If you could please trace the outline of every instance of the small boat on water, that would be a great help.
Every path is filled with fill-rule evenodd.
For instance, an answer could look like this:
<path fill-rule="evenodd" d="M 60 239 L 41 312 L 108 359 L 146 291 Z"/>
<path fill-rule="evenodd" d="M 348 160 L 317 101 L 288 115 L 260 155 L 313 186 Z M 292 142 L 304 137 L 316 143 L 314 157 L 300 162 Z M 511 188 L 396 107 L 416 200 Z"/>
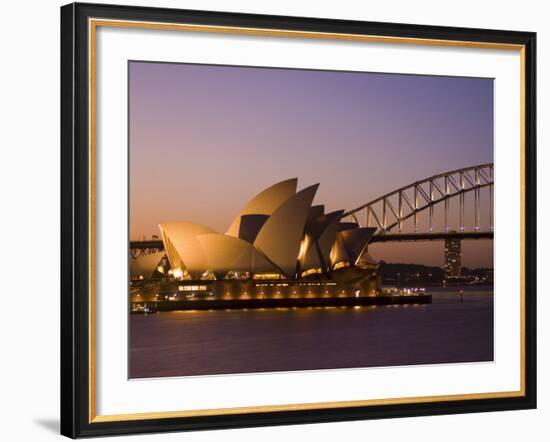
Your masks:
<path fill-rule="evenodd" d="M 157 310 L 156 304 L 137 304 L 133 303 L 131 309 L 131 314 L 148 314 L 157 313 L 158 309 Z"/>

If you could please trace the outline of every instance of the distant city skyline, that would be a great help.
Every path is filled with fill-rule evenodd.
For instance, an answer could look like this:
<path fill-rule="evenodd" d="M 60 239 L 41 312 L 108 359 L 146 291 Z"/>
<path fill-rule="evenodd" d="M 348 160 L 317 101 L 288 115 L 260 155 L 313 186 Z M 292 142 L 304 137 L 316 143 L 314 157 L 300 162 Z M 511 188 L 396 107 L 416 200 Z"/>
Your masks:
<path fill-rule="evenodd" d="M 493 79 L 306 70 L 141 62 L 129 62 L 130 237 L 134 239 L 159 235 L 158 224 L 167 221 L 184 220 L 199 223 L 223 233 L 246 202 L 258 191 L 277 181 L 298 176 L 300 189 L 315 183 L 321 183 L 314 204 L 325 204 L 327 211 L 341 208 L 352 209 L 394 189 L 440 172 L 493 161 Z M 432 243 L 375 244 L 369 247 L 369 253 L 379 261 L 443 265 L 443 245 L 441 241 Z M 464 241 L 462 245 L 462 263 L 469 267 L 493 266 L 492 241 Z"/>

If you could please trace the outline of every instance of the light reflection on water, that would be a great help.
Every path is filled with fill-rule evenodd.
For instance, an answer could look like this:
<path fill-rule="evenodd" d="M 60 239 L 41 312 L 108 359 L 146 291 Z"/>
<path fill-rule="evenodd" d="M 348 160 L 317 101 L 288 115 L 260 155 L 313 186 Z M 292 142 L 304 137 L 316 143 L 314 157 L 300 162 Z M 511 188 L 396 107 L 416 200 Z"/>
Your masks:
<path fill-rule="evenodd" d="M 163 312 L 151 315 L 130 315 L 130 377 L 154 377 L 339 368 L 366 367 L 434 363 L 488 361 L 493 359 L 493 292 L 465 292 L 462 303 L 457 292 L 435 293 L 431 304 L 347 307 L 299 307 L 268 309 L 255 309 Z"/>

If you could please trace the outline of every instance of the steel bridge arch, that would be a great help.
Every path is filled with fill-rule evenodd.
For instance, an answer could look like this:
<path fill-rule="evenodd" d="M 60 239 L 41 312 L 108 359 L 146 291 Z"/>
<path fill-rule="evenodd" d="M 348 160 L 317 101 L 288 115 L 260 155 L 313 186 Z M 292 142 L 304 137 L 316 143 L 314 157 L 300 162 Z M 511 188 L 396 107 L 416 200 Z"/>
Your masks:
<path fill-rule="evenodd" d="M 460 200 L 459 212 L 460 216 L 459 230 L 464 230 L 464 216 L 465 194 L 474 191 L 475 199 L 475 223 L 474 230 L 480 230 L 480 212 L 479 208 L 480 198 L 480 190 L 489 186 L 490 204 L 490 230 L 493 230 L 493 199 L 494 177 L 494 163 L 488 163 L 445 172 L 413 183 L 395 190 L 345 213 L 342 218 L 351 217 L 361 226 L 357 214 L 366 212 L 367 220 L 366 226 L 370 227 L 372 218 L 377 229 L 376 234 L 384 234 L 397 226 L 401 232 L 404 220 L 414 217 L 414 231 L 417 232 L 418 220 L 418 214 L 426 209 L 430 209 L 429 224 L 429 230 L 433 232 L 433 210 L 435 205 L 443 202 L 445 206 L 445 231 L 448 231 L 448 218 L 449 200 L 458 196 Z M 388 221 L 388 215 L 393 218 Z"/>

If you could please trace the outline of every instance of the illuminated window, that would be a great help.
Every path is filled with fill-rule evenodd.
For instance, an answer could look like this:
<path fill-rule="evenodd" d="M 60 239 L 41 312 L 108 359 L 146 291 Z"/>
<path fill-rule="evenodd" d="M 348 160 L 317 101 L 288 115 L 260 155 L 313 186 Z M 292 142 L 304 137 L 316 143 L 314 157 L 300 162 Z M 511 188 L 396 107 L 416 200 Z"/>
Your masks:
<path fill-rule="evenodd" d="M 301 273 L 302 278 L 303 277 L 313 274 L 317 274 L 322 273 L 322 269 L 320 268 L 311 268 L 313 269 L 309 269 Z"/>
<path fill-rule="evenodd" d="M 284 276 L 279 273 L 258 273 L 253 275 L 253 279 L 267 280 L 276 279 L 284 279 Z"/>
<path fill-rule="evenodd" d="M 207 291 L 208 287 L 207 285 L 182 285 L 178 286 L 178 291 L 190 292 L 199 291 Z"/>
<path fill-rule="evenodd" d="M 341 269 L 339 268 L 349 267 L 350 265 L 350 263 L 346 261 L 341 261 L 335 264 L 333 269 L 336 270 Z"/>

